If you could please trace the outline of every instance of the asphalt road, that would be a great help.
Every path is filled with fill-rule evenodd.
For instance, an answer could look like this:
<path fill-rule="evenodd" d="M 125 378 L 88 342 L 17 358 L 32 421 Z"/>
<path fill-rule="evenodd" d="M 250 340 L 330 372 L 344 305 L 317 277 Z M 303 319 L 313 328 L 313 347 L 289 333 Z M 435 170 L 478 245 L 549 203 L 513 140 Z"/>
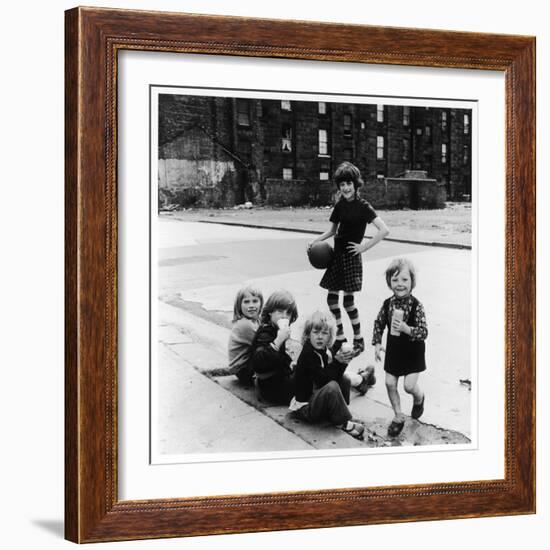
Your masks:
<path fill-rule="evenodd" d="M 179 221 L 159 218 L 158 230 L 159 298 L 166 303 L 178 298 L 181 307 L 200 310 L 205 317 L 229 327 L 235 293 L 244 284 L 252 282 L 259 286 L 267 297 L 274 289 L 285 288 L 296 296 L 300 316 L 293 328 L 293 338 L 299 339 L 304 316 L 316 309 L 326 309 L 325 291 L 317 285 L 323 273 L 309 265 L 305 251 L 311 235 L 278 231 Z M 417 265 L 417 287 L 414 292 L 426 308 L 428 325 L 427 354 L 428 370 L 420 376 L 426 394 L 426 411 L 422 421 L 461 432 L 471 438 L 475 430 L 476 421 L 472 405 L 476 394 L 475 375 L 477 367 L 472 360 L 475 344 L 472 340 L 473 311 L 471 305 L 471 251 L 456 250 L 390 242 L 382 242 L 364 255 L 364 289 L 357 297 L 365 340 L 370 343 L 374 319 L 384 299 L 391 294 L 384 280 L 384 272 L 391 259 L 397 256 L 408 256 Z M 388 402 L 383 381 L 384 376 L 382 366 L 376 365 L 380 383 L 372 390 L 372 397 L 384 403 Z M 356 369 L 373 360 L 373 349 L 368 344 L 366 352 L 352 362 L 351 369 Z M 403 408 L 406 413 L 411 404 L 409 395 L 402 395 Z M 351 339 L 351 327 L 347 322 L 344 329 Z M 471 390 L 460 380 L 472 380 Z"/>

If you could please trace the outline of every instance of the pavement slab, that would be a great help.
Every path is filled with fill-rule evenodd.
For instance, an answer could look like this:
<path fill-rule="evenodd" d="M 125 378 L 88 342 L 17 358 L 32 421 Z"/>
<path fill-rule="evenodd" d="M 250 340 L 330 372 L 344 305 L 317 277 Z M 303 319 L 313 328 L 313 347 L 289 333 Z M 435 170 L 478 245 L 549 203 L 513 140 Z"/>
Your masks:
<path fill-rule="evenodd" d="M 254 388 L 242 386 L 232 375 L 215 379 L 223 388 L 235 395 L 251 406 L 259 409 L 272 420 L 286 429 L 295 434 L 316 449 L 355 448 L 366 446 L 363 442 L 357 440 L 335 427 L 327 423 L 309 424 L 294 417 L 286 406 L 273 406 L 259 399 Z"/>
<path fill-rule="evenodd" d="M 177 327 L 173 325 L 160 325 L 158 332 L 158 338 L 159 342 L 170 345 L 175 344 L 182 344 L 194 342 L 193 341 L 189 334 L 184 333 Z"/>
<path fill-rule="evenodd" d="M 285 428 L 279 425 L 263 413 L 250 406 L 215 382 L 199 372 L 188 362 L 163 345 L 159 345 L 159 362 L 163 365 L 158 374 L 158 390 L 162 398 L 157 401 L 158 423 L 156 427 L 159 455 L 186 455 L 212 453 L 234 453 L 311 450 L 311 445 Z"/>

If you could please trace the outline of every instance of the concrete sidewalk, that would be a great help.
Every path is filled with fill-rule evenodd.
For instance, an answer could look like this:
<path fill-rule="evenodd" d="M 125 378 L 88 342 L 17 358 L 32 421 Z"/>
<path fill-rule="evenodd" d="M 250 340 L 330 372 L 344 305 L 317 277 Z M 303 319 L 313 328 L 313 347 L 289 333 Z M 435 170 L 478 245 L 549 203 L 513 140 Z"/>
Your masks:
<path fill-rule="evenodd" d="M 273 406 L 259 401 L 253 389 L 243 387 L 228 373 L 226 349 L 229 330 L 196 315 L 186 309 L 186 302 L 159 303 L 159 339 L 158 391 L 162 398 L 157 400 L 159 424 L 156 428 L 159 452 L 164 455 L 225 452 L 250 452 L 425 445 L 464 444 L 471 441 L 459 432 L 408 419 L 404 430 L 398 438 L 391 439 L 386 436 L 387 427 L 393 415 L 390 405 L 370 395 L 361 396 L 352 390 L 351 410 L 354 417 L 366 426 L 365 441 L 358 441 L 336 428 L 327 424 L 313 425 L 298 421 L 285 407 Z M 379 396 L 381 391 L 371 392 Z M 377 386 L 384 385 L 381 379 Z"/>

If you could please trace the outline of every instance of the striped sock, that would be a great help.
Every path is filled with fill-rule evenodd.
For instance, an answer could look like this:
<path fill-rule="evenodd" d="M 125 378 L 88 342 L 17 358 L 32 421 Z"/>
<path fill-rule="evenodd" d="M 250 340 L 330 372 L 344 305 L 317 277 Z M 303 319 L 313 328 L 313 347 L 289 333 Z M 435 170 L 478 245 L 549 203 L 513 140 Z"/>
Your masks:
<path fill-rule="evenodd" d="M 362 338 L 361 335 L 361 327 L 360 322 L 359 313 L 354 303 L 354 293 L 344 294 L 343 302 L 344 308 L 350 320 L 352 327 L 354 335 L 354 340 Z"/>
<path fill-rule="evenodd" d="M 329 309 L 333 315 L 336 321 L 337 330 L 336 337 L 337 340 L 344 340 L 344 336 L 341 312 L 339 305 L 339 293 L 329 291 L 327 295 L 327 302 Z"/>

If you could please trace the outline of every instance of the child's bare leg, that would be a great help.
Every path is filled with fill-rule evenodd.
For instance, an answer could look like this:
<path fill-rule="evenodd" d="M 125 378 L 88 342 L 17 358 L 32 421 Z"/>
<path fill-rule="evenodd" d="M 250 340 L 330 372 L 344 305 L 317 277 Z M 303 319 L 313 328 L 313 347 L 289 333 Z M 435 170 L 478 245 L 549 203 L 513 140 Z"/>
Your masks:
<path fill-rule="evenodd" d="M 411 417 L 414 419 L 419 419 L 424 412 L 424 404 L 425 398 L 424 394 L 420 388 L 418 382 L 419 373 L 412 373 L 405 376 L 404 385 L 405 391 L 413 396 L 413 406 L 411 412 Z"/>
<path fill-rule="evenodd" d="M 420 404 L 424 398 L 424 394 L 421 389 L 418 383 L 419 373 L 412 373 L 405 376 L 404 381 L 404 390 L 413 396 L 414 404 Z"/>
<path fill-rule="evenodd" d="M 394 411 L 395 419 L 403 420 L 404 416 L 401 409 L 400 398 L 397 386 L 398 378 L 391 374 L 386 372 L 386 378 L 385 382 L 388 395 L 390 402 Z"/>

